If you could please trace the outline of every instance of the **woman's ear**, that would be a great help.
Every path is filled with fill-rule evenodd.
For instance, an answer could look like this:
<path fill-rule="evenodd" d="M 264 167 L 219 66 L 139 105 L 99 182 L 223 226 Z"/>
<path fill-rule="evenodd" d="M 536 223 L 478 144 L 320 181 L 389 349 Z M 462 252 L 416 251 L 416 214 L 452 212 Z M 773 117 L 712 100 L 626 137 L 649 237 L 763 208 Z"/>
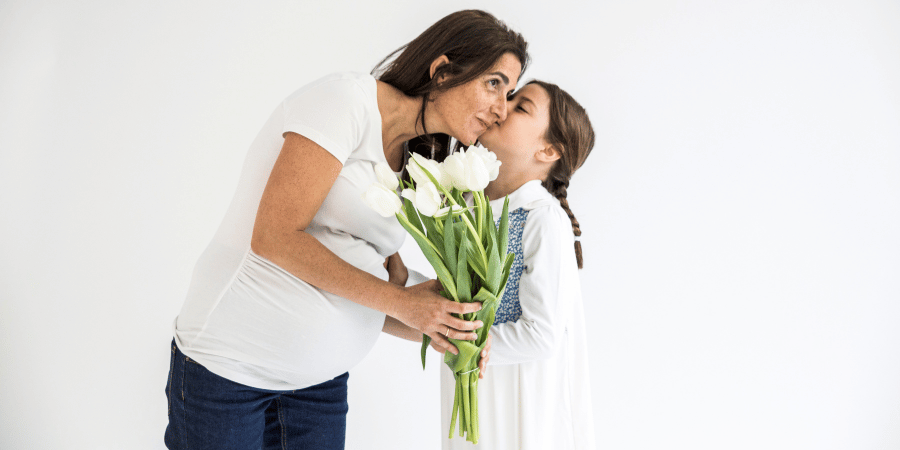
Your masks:
<path fill-rule="evenodd" d="M 546 163 L 551 163 L 561 158 L 561 153 L 557 147 L 557 145 L 550 145 L 537 151 L 535 156 L 538 161 Z"/>
<path fill-rule="evenodd" d="M 430 70 L 430 78 L 433 78 L 437 70 L 440 66 L 445 64 L 449 64 L 449 59 L 446 55 L 442 55 L 437 58 L 431 63 Z M 442 81 L 447 76 L 442 74 L 442 78 L 437 81 Z"/>

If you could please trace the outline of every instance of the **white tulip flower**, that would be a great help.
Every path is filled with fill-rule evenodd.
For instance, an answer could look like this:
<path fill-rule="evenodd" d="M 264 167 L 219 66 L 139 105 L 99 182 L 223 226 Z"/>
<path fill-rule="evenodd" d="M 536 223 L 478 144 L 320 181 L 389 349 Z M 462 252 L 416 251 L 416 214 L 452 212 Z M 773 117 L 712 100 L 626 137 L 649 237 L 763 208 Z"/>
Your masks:
<path fill-rule="evenodd" d="M 424 170 L 426 170 L 440 183 L 445 187 L 450 185 L 448 178 L 444 172 L 443 166 L 435 160 L 430 159 L 418 154 L 414 153 L 410 156 L 412 160 L 407 163 L 407 170 L 414 181 L 417 187 L 423 186 L 427 184 L 432 184 Z"/>
<path fill-rule="evenodd" d="M 447 156 L 442 164 L 444 165 L 444 170 L 448 175 L 451 181 L 451 185 L 457 189 L 464 191 L 467 190 L 465 184 L 465 158 L 463 150 L 458 152 L 455 152 Z"/>
<path fill-rule="evenodd" d="M 468 148 L 467 153 L 473 153 L 481 158 L 484 162 L 489 174 L 489 181 L 495 180 L 498 176 L 500 166 L 502 162 L 498 160 L 496 154 L 479 144 Z"/>
<path fill-rule="evenodd" d="M 362 196 L 364 203 L 383 217 L 390 217 L 400 211 L 402 203 L 395 190 L 389 189 L 381 183 L 373 183 Z"/>
<path fill-rule="evenodd" d="M 399 185 L 399 179 L 387 163 L 380 162 L 373 166 L 378 180 L 382 185 L 391 190 L 396 190 Z"/>
<path fill-rule="evenodd" d="M 445 160 L 445 170 L 450 176 L 453 186 L 462 191 L 480 191 L 484 189 L 490 181 L 490 173 L 484 158 L 474 152 L 461 150 L 448 156 Z"/>
<path fill-rule="evenodd" d="M 436 186 L 429 181 L 427 184 L 418 185 L 416 190 L 409 189 L 405 189 L 401 192 L 401 196 L 410 200 L 419 213 L 426 216 L 434 216 L 440 207 L 442 202 L 440 194 Z"/>

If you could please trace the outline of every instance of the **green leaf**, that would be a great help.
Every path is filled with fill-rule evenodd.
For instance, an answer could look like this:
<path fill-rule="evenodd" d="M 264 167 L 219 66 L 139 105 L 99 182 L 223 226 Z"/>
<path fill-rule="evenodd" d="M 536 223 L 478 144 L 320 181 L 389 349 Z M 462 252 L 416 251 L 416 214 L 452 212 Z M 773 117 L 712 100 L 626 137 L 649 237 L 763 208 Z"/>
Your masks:
<path fill-rule="evenodd" d="M 470 246 L 467 250 L 467 261 L 469 265 L 476 273 L 480 279 L 485 280 L 487 271 L 481 258 L 474 246 Z"/>
<path fill-rule="evenodd" d="M 462 191 L 458 191 L 460 190 L 454 188 L 452 191 L 452 198 L 461 206 L 466 205 L 466 202 Z"/>
<path fill-rule="evenodd" d="M 410 199 L 403 198 L 403 205 L 404 211 L 408 219 L 413 226 L 422 233 L 424 234 L 424 229 L 422 225 L 420 216 L 418 212 Z"/>
<path fill-rule="evenodd" d="M 495 236 L 492 233 L 489 238 L 487 276 L 485 279 L 485 284 L 490 291 L 495 294 L 499 292 L 500 284 L 502 276 L 502 267 L 500 258 L 498 245 L 494 241 Z"/>
<path fill-rule="evenodd" d="M 439 253 L 445 259 L 443 254 L 444 250 L 443 236 L 438 230 L 435 222 L 437 221 L 433 217 L 421 215 L 423 225 L 424 225 L 426 233 L 429 240 L 434 243 Z"/>
<path fill-rule="evenodd" d="M 457 285 L 457 297 L 460 302 L 471 302 L 471 277 L 467 268 L 466 256 L 468 247 L 468 240 L 466 235 L 464 232 L 460 237 L 459 246 L 458 263 L 456 271 L 457 275 L 456 279 Z"/>
<path fill-rule="evenodd" d="M 423 369 L 424 371 L 426 364 L 426 352 L 429 345 L 431 341 L 431 337 L 423 333 L 423 339 L 421 349 L 421 358 Z"/>
<path fill-rule="evenodd" d="M 459 274 L 457 266 L 457 256 L 456 245 L 457 247 L 456 231 L 457 227 L 455 227 L 452 219 L 452 215 L 448 214 L 444 224 L 444 230 L 443 241 L 445 261 L 447 266 L 450 271 L 453 278 L 457 278 L 458 274 Z"/>
<path fill-rule="evenodd" d="M 482 309 L 476 313 L 476 317 L 483 312 L 488 309 L 496 309 L 499 305 L 500 301 L 499 297 L 489 291 L 483 286 L 477 293 L 472 300 L 482 303 Z M 483 320 L 481 317 L 479 320 Z"/>
<path fill-rule="evenodd" d="M 503 208 L 501 213 L 499 229 L 498 230 L 498 238 L 501 258 L 504 258 L 508 251 L 508 235 L 509 219 L 508 215 L 509 199 L 508 195 L 505 199 Z"/>
<path fill-rule="evenodd" d="M 427 237 L 413 227 L 405 217 L 398 213 L 397 216 L 401 224 L 416 241 L 424 255 L 434 269 L 439 280 L 455 300 L 457 298 L 456 293 L 455 281 L 446 267 L 441 257 L 437 252 L 433 244 L 429 241 Z"/>
<path fill-rule="evenodd" d="M 502 279 L 499 292 L 497 293 L 498 298 L 502 298 L 503 293 L 505 289 L 511 269 L 513 263 L 515 258 L 515 253 L 508 253 L 506 260 L 504 263 L 502 275 Z"/>
<path fill-rule="evenodd" d="M 496 235 L 497 231 L 497 225 L 494 220 L 493 215 L 492 208 L 491 208 L 489 199 L 486 199 L 485 204 L 485 215 L 486 217 L 485 222 L 491 225 L 490 231 L 491 229 Z"/>
<path fill-rule="evenodd" d="M 478 356 L 483 347 L 477 346 L 470 341 L 464 340 L 449 339 L 451 343 L 455 345 L 459 351 L 459 355 L 453 355 L 450 351 L 445 352 L 444 362 L 456 373 L 471 370 L 477 367 Z"/>
<path fill-rule="evenodd" d="M 479 337 L 476 341 L 476 345 L 483 346 L 489 333 L 490 329 L 494 322 L 496 310 L 499 305 L 499 299 L 483 287 L 482 287 L 472 300 L 482 302 L 482 309 L 475 313 L 475 319 L 482 321 L 484 325 L 477 332 Z"/>

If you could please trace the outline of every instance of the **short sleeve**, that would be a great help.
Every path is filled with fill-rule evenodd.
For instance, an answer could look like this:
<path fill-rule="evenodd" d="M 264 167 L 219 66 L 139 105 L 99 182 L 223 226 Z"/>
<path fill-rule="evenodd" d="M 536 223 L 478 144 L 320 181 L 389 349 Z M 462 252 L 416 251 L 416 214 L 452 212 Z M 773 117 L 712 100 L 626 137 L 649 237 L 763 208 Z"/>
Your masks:
<path fill-rule="evenodd" d="M 360 144 L 365 131 L 368 104 L 371 100 L 357 79 L 330 76 L 312 83 L 296 91 L 283 102 L 284 116 L 284 126 L 282 133 L 293 132 L 304 136 L 324 148 L 343 164 Z"/>

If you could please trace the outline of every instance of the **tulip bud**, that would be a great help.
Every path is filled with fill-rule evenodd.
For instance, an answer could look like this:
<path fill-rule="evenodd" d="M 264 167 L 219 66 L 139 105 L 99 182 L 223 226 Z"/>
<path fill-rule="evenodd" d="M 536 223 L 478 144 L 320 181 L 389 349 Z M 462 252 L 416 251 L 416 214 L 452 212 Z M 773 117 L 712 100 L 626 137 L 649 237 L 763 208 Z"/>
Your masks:
<path fill-rule="evenodd" d="M 462 191 L 467 191 L 465 180 L 465 158 L 463 150 L 448 155 L 443 162 L 444 170 L 447 174 L 453 187 Z"/>
<path fill-rule="evenodd" d="M 439 163 L 431 159 L 426 158 L 419 154 L 413 153 L 410 162 L 406 165 L 411 178 L 415 181 L 417 188 L 426 184 L 432 184 L 425 172 L 426 169 L 438 182 L 443 184 L 442 178 L 444 178 L 443 169 Z"/>
<path fill-rule="evenodd" d="M 489 181 L 495 180 L 498 176 L 501 163 L 497 158 L 496 154 L 487 149 L 479 144 L 480 145 L 473 146 L 468 149 L 468 153 L 476 155 L 482 159 L 489 174 Z"/>
<path fill-rule="evenodd" d="M 429 182 L 418 186 L 416 190 L 409 189 L 405 189 L 401 192 L 401 196 L 410 200 L 419 213 L 426 216 L 434 216 L 442 203 L 442 199 L 436 186 L 433 183 Z"/>
<path fill-rule="evenodd" d="M 399 179 L 387 163 L 380 162 L 375 165 L 374 169 L 378 180 L 382 185 L 391 190 L 396 190 L 399 185 Z"/>
<path fill-rule="evenodd" d="M 364 203 L 383 217 L 390 217 L 400 211 L 402 203 L 394 190 L 389 189 L 380 183 L 373 183 L 362 196 Z"/>
<path fill-rule="evenodd" d="M 484 159 L 474 152 L 467 152 L 465 161 L 466 163 L 466 182 L 468 190 L 473 191 L 481 191 L 485 189 L 490 181 L 489 177 L 490 173 Z"/>

